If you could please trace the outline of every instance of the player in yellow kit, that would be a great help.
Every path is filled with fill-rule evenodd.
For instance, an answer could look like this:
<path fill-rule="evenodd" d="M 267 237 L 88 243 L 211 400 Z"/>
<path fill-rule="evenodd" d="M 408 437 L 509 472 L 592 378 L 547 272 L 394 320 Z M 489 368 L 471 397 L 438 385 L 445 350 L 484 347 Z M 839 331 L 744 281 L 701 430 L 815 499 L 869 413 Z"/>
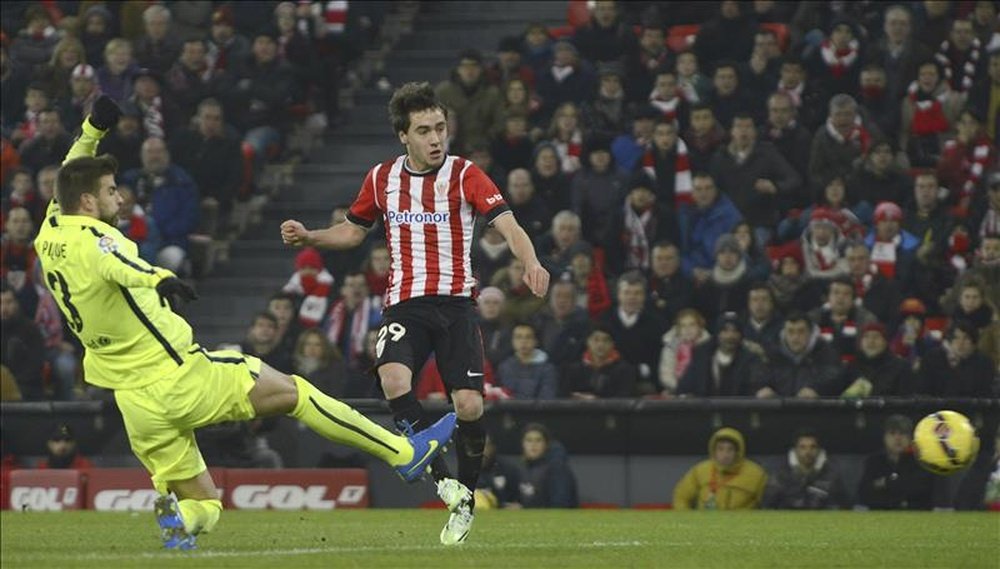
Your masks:
<path fill-rule="evenodd" d="M 196 535 L 213 529 L 223 508 L 192 431 L 214 423 L 280 414 L 291 415 L 328 439 L 366 451 L 392 465 L 407 482 L 418 479 L 451 436 L 456 421 L 451 413 L 424 431 L 407 438 L 393 434 L 341 402 L 324 394 L 302 377 L 278 372 L 254 357 L 231 351 L 208 351 L 194 343 L 191 326 L 171 309 L 175 301 L 196 299 L 195 291 L 168 270 L 148 264 L 138 256 L 137 245 L 116 229 L 116 216 L 121 200 L 115 186 L 116 160 L 108 155 L 94 156 L 97 143 L 117 121 L 121 111 L 109 97 L 99 98 L 59 171 L 55 196 L 34 243 L 45 280 L 69 325 L 85 347 L 84 372 L 87 383 L 113 390 L 134 452 L 147 469 L 161 497 L 156 501 L 156 515 L 166 548 L 194 548 Z"/>

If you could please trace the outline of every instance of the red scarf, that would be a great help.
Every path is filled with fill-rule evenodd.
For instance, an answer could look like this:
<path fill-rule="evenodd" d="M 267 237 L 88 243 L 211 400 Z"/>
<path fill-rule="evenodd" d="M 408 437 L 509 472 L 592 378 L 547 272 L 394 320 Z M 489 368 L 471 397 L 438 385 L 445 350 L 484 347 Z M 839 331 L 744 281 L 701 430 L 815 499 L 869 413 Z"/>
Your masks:
<path fill-rule="evenodd" d="M 843 144 L 852 144 L 859 147 L 862 154 L 867 154 L 871 141 L 871 136 L 869 132 L 863 125 L 860 116 L 855 118 L 855 122 L 847 136 L 842 135 L 832 124 L 829 118 L 826 123 L 826 128 L 829 135 L 837 142 Z"/>
<path fill-rule="evenodd" d="M 950 124 L 945 116 L 941 98 L 920 93 L 915 84 L 910 87 L 909 99 L 913 107 L 914 112 L 911 127 L 912 134 L 919 136 L 932 135 L 947 132 Z"/>
<path fill-rule="evenodd" d="M 354 310 L 349 316 L 343 299 L 338 300 L 329 311 L 328 329 L 326 335 L 331 344 L 339 347 L 344 334 L 348 334 L 350 339 L 350 353 L 345 355 L 353 361 L 364 353 L 364 340 L 369 328 L 369 320 L 372 309 L 372 297 L 367 297 Z M 348 322 L 350 316 L 350 330 L 345 329 Z"/>
<path fill-rule="evenodd" d="M 827 66 L 835 79 L 841 78 L 854 64 L 858 57 L 858 40 L 852 39 L 849 43 L 847 48 L 841 49 L 836 49 L 830 40 L 824 40 L 821 44 L 821 55 L 824 62 Z"/>
<path fill-rule="evenodd" d="M 602 366 L 598 366 L 594 361 L 589 349 L 585 351 L 583 358 L 583 362 L 586 366 L 593 367 L 603 367 L 603 365 L 607 365 L 615 362 L 621 359 L 620 353 L 616 348 L 612 348 Z"/>
<path fill-rule="evenodd" d="M 674 196 L 674 205 L 677 209 L 683 204 L 689 204 L 693 202 L 692 191 L 692 179 L 687 147 L 683 139 L 678 137 L 676 144 L 675 171 Z M 646 175 L 655 182 L 656 178 L 655 157 L 656 148 L 652 145 L 644 154 L 642 160 L 642 166 Z"/>
<path fill-rule="evenodd" d="M 873 263 L 877 268 L 879 273 L 886 278 L 891 279 L 895 278 L 896 264 L 899 254 L 898 248 L 901 241 L 901 237 L 897 236 L 892 242 L 885 242 L 877 239 L 873 245 L 871 253 L 871 258 Z"/>
<path fill-rule="evenodd" d="M 944 40 L 934 58 L 941 66 L 944 72 L 944 79 L 951 86 L 952 90 L 963 93 L 969 90 L 973 84 L 980 56 L 981 41 L 974 37 L 972 45 L 968 51 L 961 69 L 962 73 L 961 77 L 954 77 L 953 66 L 953 60 L 960 61 L 964 54 L 953 48 L 948 40 Z"/>
<path fill-rule="evenodd" d="M 980 183 L 984 172 L 988 171 L 992 161 L 993 149 L 988 137 L 984 135 L 968 144 L 962 144 L 956 139 L 949 139 L 944 145 L 942 153 L 941 164 L 958 164 L 959 174 L 961 178 L 960 198 L 972 197 Z"/>

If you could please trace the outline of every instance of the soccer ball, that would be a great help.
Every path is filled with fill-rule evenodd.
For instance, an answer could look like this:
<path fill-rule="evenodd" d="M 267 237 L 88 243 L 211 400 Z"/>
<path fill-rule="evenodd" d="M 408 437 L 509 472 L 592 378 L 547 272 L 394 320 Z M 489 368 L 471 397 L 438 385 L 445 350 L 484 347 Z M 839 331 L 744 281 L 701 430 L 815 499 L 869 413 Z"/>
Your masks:
<path fill-rule="evenodd" d="M 964 415 L 954 411 L 942 410 L 926 416 L 917 424 L 914 434 L 914 445 L 918 461 L 926 469 L 938 475 L 951 475 L 969 466 L 978 454 L 979 440 L 971 423 Z"/>

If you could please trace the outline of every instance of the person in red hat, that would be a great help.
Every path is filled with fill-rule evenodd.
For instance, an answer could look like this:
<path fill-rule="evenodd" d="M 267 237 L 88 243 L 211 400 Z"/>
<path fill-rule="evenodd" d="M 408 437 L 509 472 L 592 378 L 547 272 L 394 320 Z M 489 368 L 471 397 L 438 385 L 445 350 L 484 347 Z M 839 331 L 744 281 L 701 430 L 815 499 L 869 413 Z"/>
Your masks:
<path fill-rule="evenodd" d="M 900 228 L 904 217 L 901 207 L 892 202 L 881 202 L 876 206 L 874 216 L 875 228 L 866 236 L 865 241 L 871 252 L 872 261 L 878 269 L 879 273 L 888 278 L 893 278 L 907 282 L 915 251 L 920 245 L 919 239 Z"/>
<path fill-rule="evenodd" d="M 801 240 L 802 255 L 805 263 L 805 273 L 811 279 L 828 280 L 847 274 L 847 266 L 842 250 L 844 243 L 844 238 L 840 228 L 842 223 L 841 213 L 823 206 L 814 208 L 811 214 L 808 228 L 803 232 Z"/>
<path fill-rule="evenodd" d="M 213 71 L 231 71 L 249 56 L 251 49 L 250 41 L 244 36 L 236 33 L 232 5 L 225 4 L 216 9 L 212 16 L 212 24 L 209 42 L 208 58 Z"/>
<path fill-rule="evenodd" d="M 911 297 L 903 300 L 898 309 L 899 316 L 902 320 L 890 343 L 891 352 L 907 361 L 912 368 L 916 368 L 921 357 L 940 345 L 943 336 L 939 330 L 929 330 L 925 328 L 926 307 L 920 299 Z"/>
<path fill-rule="evenodd" d="M 858 349 L 856 357 L 845 370 L 843 377 L 844 392 L 840 393 L 842 397 L 860 398 L 908 395 L 913 388 L 913 376 L 910 364 L 889 350 L 888 334 L 885 326 L 881 323 L 874 322 L 864 325 L 858 338 Z"/>
<path fill-rule="evenodd" d="M 290 293 L 297 296 L 301 300 L 298 316 L 299 322 L 303 328 L 309 328 L 317 326 L 325 314 L 331 289 L 334 283 L 334 278 L 325 268 L 319 251 L 311 247 L 307 247 L 297 254 L 295 260 L 295 271 L 283 288 L 283 292 Z"/>

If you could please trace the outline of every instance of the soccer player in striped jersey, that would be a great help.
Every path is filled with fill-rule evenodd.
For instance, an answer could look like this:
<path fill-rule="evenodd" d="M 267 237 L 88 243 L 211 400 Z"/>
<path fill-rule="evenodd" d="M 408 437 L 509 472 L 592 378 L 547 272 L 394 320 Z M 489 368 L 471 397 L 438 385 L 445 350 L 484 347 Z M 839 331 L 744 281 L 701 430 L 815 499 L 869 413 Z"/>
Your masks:
<path fill-rule="evenodd" d="M 453 413 L 422 432 L 406 438 L 391 433 L 343 403 L 324 394 L 303 377 L 281 373 L 255 358 L 235 351 L 208 351 L 194 342 L 191 326 L 171 309 L 175 301 L 195 299 L 194 290 L 168 270 L 148 264 L 138 256 L 138 247 L 115 227 L 122 199 L 115 185 L 117 162 L 111 155 L 94 156 L 99 140 L 115 125 L 122 111 L 106 96 L 99 98 L 59 171 L 55 195 L 34 244 L 45 280 L 68 324 L 85 347 L 84 368 L 86 382 L 113 390 L 134 453 L 148 470 L 159 496 L 154 507 L 165 548 L 193 549 L 196 534 L 210 531 L 218 522 L 223 506 L 197 445 L 193 430 L 216 423 L 280 414 L 293 416 L 327 439 L 361 449 L 388 462 L 407 481 L 417 480 L 451 437 L 455 420 Z"/>
<path fill-rule="evenodd" d="M 471 247 L 476 217 L 481 216 L 504 236 L 514 254 L 525 263 L 524 281 L 535 295 L 545 296 L 550 276 L 538 260 L 529 237 L 518 224 L 495 184 L 471 161 L 448 153 L 447 112 L 428 83 L 407 83 L 395 92 L 388 106 L 393 129 L 406 153 L 375 165 L 369 171 L 345 221 L 325 229 L 307 230 L 299 221 L 286 220 L 280 229 L 285 244 L 348 250 L 360 244 L 378 216 L 382 219 L 391 259 L 390 281 L 385 297 L 384 321 L 378 332 L 376 348 L 376 371 L 399 428 L 404 433 L 426 422 L 411 383 L 432 351 L 459 419 L 455 437 L 459 475 L 454 479 L 440 456 L 431 465 L 439 495 L 451 511 L 440 537 L 443 544 L 452 545 L 465 542 L 474 518 L 474 491 L 481 467 L 485 433 L 481 420 L 483 409 L 483 347 L 473 298 L 476 283 L 471 266 Z"/>

